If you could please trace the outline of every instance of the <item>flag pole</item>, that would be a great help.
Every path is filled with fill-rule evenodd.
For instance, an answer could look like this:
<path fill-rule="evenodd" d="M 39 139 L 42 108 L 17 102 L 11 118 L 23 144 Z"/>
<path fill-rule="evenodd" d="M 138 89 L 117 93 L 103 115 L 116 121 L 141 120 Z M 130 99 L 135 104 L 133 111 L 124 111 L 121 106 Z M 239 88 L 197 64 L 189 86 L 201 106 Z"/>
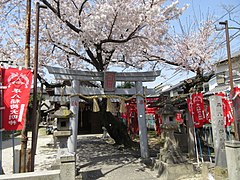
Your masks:
<path fill-rule="evenodd" d="M 13 149 L 12 147 L 13 153 L 13 173 L 17 173 L 16 172 L 15 169 L 16 171 L 15 164 L 15 141 L 14 137 L 15 139 L 14 135 L 15 131 L 13 129 L 12 134 L 12 145 Z"/>
<path fill-rule="evenodd" d="M 3 173 L 2 162 L 2 130 L 3 132 L 2 125 L 2 109 L 0 109 L 0 175 L 4 174 Z M 1 85 L 0 94 L 0 106 L 1 108 L 3 103 L 2 102 L 3 98 L 2 89 L 2 73 L 1 64 L 0 67 L 0 87 Z"/>
<path fill-rule="evenodd" d="M 30 65 L 30 45 L 31 27 L 31 0 L 26 0 L 26 31 L 25 48 L 25 68 L 28 69 Z M 23 130 L 22 128 L 21 137 L 21 142 L 20 159 L 20 167 L 19 172 L 22 173 L 27 171 L 27 152 L 26 154 L 27 147 L 27 143 L 28 139 L 27 134 L 28 134 L 27 127 L 27 120 L 25 120 Z"/>

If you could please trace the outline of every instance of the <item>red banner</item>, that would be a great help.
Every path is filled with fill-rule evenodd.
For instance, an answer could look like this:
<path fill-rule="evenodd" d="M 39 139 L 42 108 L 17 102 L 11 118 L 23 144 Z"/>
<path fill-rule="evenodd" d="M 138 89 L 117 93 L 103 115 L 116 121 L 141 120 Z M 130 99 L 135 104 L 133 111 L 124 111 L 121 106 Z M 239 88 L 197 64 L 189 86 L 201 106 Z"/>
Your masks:
<path fill-rule="evenodd" d="M 176 113 L 176 120 L 179 124 L 183 124 L 184 120 L 183 121 L 182 114 L 180 113 Z"/>
<path fill-rule="evenodd" d="M 222 98 L 223 107 L 223 111 L 225 122 L 225 127 L 228 126 L 232 125 L 230 124 L 234 122 L 233 111 L 232 112 L 232 108 L 231 104 L 232 105 L 231 101 L 226 99 L 227 98 Z"/>
<path fill-rule="evenodd" d="M 191 95 L 192 107 L 192 111 L 193 115 L 192 116 L 196 127 L 202 127 L 203 125 L 206 121 L 204 103 L 203 97 L 202 93 L 195 93 L 197 94 L 193 94 Z"/>
<path fill-rule="evenodd" d="M 227 99 L 226 100 L 225 93 L 216 93 L 217 96 L 221 96 L 222 97 L 223 113 L 225 122 L 224 123 L 225 127 L 228 126 L 232 125 L 230 124 L 234 122 L 233 112 L 232 110 L 233 108 L 232 101 Z"/>
<path fill-rule="evenodd" d="M 239 95 L 240 93 L 240 88 L 238 87 L 234 87 L 234 93 Z"/>
<path fill-rule="evenodd" d="M 24 69 L 20 70 L 16 68 L 10 68 L 8 69 L 3 69 L 3 86 L 8 86 L 6 87 L 8 88 L 3 91 L 3 104 L 5 108 L 3 112 L 3 128 L 6 130 L 22 130 L 24 123 L 27 108 L 30 95 L 30 91 L 32 82 L 32 72 L 29 70 Z"/>

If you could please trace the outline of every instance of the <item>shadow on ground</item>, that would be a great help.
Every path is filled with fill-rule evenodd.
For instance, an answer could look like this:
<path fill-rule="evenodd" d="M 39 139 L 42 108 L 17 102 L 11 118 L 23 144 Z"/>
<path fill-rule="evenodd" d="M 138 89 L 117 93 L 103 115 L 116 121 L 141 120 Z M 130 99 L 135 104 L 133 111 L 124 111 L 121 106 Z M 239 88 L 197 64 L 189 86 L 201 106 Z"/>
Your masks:
<path fill-rule="evenodd" d="M 77 170 L 81 175 L 83 180 L 87 180 L 96 179 L 106 176 L 109 173 L 119 168 L 121 168 L 130 164 L 135 163 L 139 163 L 139 160 L 140 154 L 138 150 L 133 151 L 135 150 L 126 149 L 122 147 L 118 146 L 115 146 L 106 142 L 106 141 L 101 138 L 94 136 L 96 137 L 82 137 L 78 140 L 77 149 Z"/>

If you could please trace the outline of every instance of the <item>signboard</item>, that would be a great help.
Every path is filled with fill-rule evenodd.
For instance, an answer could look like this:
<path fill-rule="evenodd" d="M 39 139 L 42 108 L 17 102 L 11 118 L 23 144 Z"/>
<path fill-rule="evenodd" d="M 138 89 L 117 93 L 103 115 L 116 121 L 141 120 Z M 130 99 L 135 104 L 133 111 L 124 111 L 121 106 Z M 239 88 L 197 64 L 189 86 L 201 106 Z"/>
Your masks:
<path fill-rule="evenodd" d="M 114 72 L 104 72 L 104 91 L 107 92 L 111 92 L 115 91 L 116 79 L 116 75 L 115 77 L 116 73 Z"/>
<path fill-rule="evenodd" d="M 30 91 L 32 82 L 32 72 L 29 70 L 24 69 L 20 70 L 16 68 L 10 68 L 8 69 L 2 69 L 3 73 L 3 86 L 6 86 L 7 88 L 3 90 L 3 105 L 5 108 L 3 112 L 3 128 L 6 130 L 22 130 L 24 123 L 27 108 L 30 95 Z"/>

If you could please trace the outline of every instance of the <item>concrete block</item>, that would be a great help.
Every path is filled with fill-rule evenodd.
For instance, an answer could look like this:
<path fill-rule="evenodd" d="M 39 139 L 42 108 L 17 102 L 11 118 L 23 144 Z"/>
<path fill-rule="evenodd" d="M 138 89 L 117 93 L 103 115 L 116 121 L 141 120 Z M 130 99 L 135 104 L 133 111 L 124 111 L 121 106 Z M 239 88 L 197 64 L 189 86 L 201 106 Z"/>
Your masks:
<path fill-rule="evenodd" d="M 226 151 L 227 163 L 228 172 L 228 176 L 230 180 L 237 180 L 239 179 L 240 171 L 240 163 L 239 165 L 240 157 L 240 141 L 227 141 L 225 144 Z"/>
<path fill-rule="evenodd" d="M 72 163 L 62 163 L 60 167 L 60 180 L 75 180 L 75 162 L 70 162 Z"/>
<path fill-rule="evenodd" d="M 70 180 L 74 180 L 76 175 L 75 166 L 76 168 L 75 156 L 73 155 L 68 155 L 64 156 L 61 156 L 60 159 L 61 163 L 60 168 L 60 179 L 62 180 L 66 180 L 66 179 Z"/>

